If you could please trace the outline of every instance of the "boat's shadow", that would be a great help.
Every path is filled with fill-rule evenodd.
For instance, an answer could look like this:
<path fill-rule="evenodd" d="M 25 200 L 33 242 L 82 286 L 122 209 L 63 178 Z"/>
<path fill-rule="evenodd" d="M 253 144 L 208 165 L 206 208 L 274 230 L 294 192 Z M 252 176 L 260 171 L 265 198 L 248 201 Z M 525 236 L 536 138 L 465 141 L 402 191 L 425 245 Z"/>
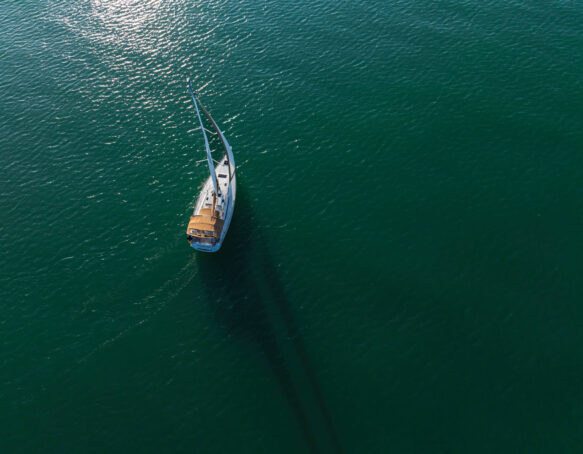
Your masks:
<path fill-rule="evenodd" d="M 218 321 L 234 337 L 247 339 L 262 352 L 296 418 L 306 442 L 312 452 L 342 452 L 340 444 L 301 335 L 267 246 L 265 237 L 243 192 L 238 194 L 235 215 L 222 250 L 216 254 L 197 254 L 201 279 L 211 302 Z"/>

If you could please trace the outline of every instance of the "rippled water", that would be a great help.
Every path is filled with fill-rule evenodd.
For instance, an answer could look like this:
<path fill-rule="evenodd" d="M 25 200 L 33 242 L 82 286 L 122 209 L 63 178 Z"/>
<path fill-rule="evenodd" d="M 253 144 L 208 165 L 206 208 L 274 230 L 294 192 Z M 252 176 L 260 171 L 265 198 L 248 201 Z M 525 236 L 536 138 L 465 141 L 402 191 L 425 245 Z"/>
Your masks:
<path fill-rule="evenodd" d="M 4 452 L 579 452 L 583 446 L 582 222 L 583 108 L 583 5 L 575 1 L 350 2 L 55 0 L 30 3 L 7 0 L 0 5 L 0 211 L 1 264 L 0 449 Z M 198 255 L 189 249 L 183 234 L 198 188 L 207 175 L 202 147 L 185 81 L 188 75 L 233 146 L 238 166 L 238 201 L 225 247 L 215 256 Z"/>

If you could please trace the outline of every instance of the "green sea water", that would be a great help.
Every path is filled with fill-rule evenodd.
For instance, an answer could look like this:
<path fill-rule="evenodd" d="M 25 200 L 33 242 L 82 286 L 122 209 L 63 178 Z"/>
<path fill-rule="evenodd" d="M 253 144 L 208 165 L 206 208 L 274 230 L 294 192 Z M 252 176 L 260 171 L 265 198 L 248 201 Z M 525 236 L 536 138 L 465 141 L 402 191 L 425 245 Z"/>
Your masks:
<path fill-rule="evenodd" d="M 583 446 L 583 3 L 574 0 L 538 1 L 467 0 L 427 2 L 375 0 L 331 1 L 43 0 L 32 2 L 2 0 L 0 10 L 0 453 L 581 453 Z M 185 82 L 187 75 L 231 143 L 237 163 L 238 187 L 235 214 L 223 248 L 213 256 L 189 249 L 184 232 L 198 189 L 208 175 L 202 142 Z"/>

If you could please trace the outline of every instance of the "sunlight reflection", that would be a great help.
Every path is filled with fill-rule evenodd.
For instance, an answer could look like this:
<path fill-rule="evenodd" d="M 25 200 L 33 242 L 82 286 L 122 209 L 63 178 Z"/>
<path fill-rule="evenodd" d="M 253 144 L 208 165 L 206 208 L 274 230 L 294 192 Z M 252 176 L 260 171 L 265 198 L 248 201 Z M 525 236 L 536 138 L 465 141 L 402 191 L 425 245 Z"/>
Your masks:
<path fill-rule="evenodd" d="M 120 46 L 125 46 L 147 53 L 156 53 L 156 36 L 164 33 L 160 28 L 158 13 L 163 0 L 91 0 L 92 16 L 101 22 L 101 30 L 100 37 L 103 42 Z"/>

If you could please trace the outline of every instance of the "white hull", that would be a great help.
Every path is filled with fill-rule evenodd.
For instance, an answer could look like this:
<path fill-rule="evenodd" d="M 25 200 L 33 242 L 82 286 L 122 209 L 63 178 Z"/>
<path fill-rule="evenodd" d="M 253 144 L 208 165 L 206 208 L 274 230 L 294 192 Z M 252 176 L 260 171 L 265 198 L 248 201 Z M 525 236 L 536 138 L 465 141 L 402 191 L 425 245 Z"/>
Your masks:
<path fill-rule="evenodd" d="M 198 251 L 207 252 L 217 252 L 221 247 L 230 225 L 233 215 L 236 197 L 236 183 L 235 164 L 231 159 L 231 163 L 227 164 L 227 155 L 225 155 L 218 166 L 215 167 L 219 189 L 221 196 L 216 198 L 215 206 L 215 210 L 220 213 L 220 217 L 224 222 L 219 239 L 213 244 L 206 244 L 194 241 L 190 243 L 191 247 Z M 193 216 L 198 216 L 203 208 L 210 209 L 212 205 L 214 188 L 210 175 L 205 182 L 199 195 L 193 212 Z M 233 175 L 229 185 L 229 174 Z M 229 172 L 228 165 L 231 166 L 231 171 Z"/>

